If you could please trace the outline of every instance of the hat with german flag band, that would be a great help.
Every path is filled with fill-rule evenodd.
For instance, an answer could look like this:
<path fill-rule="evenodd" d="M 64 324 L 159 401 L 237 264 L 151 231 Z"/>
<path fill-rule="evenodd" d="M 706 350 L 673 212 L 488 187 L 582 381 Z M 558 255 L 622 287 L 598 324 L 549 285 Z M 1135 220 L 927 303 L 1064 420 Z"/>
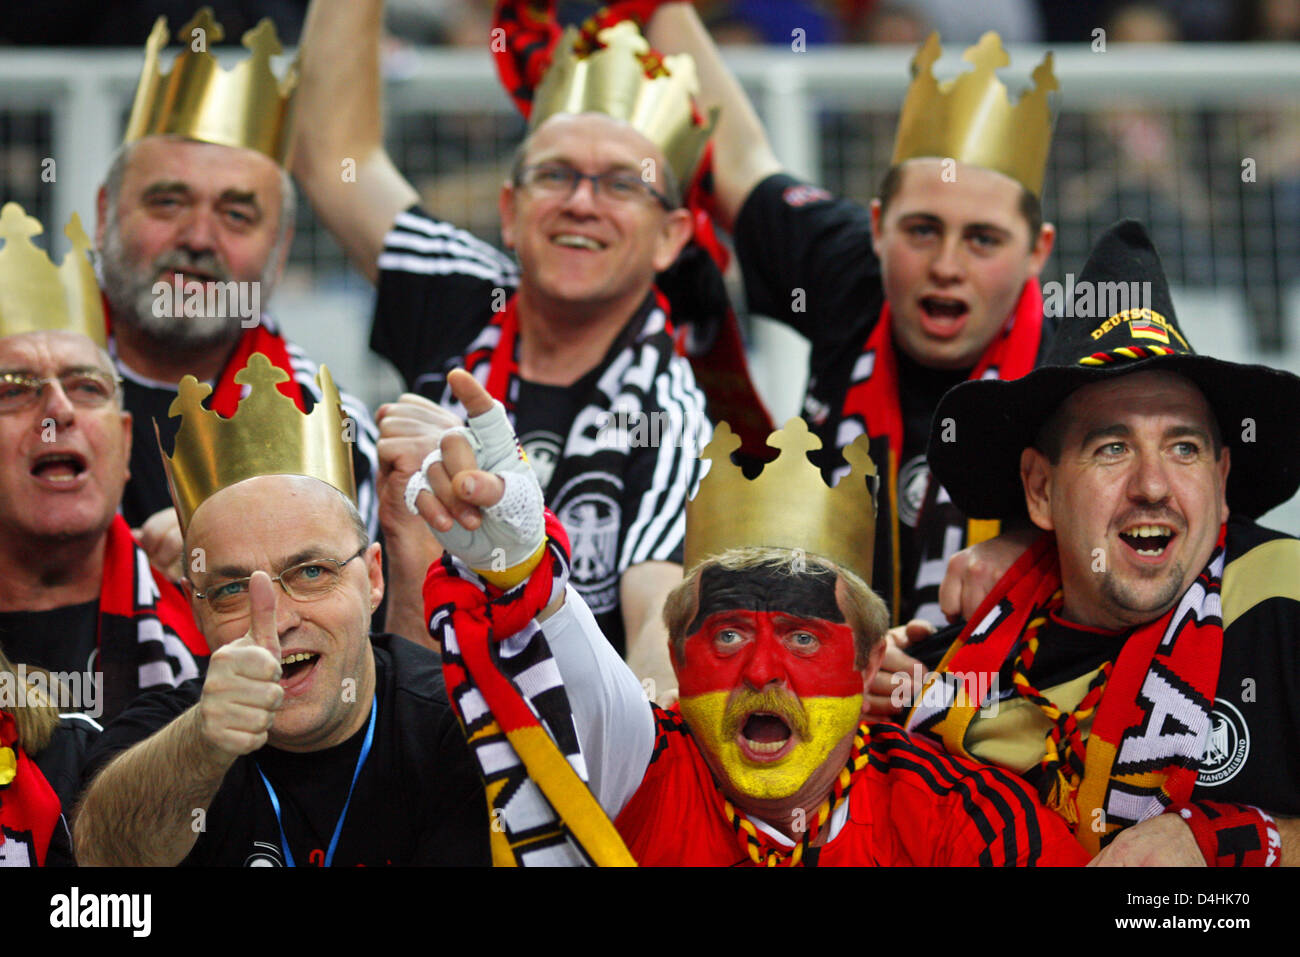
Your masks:
<path fill-rule="evenodd" d="M 1166 371 L 1181 375 L 1199 387 L 1217 418 L 1224 443 L 1231 449 L 1231 466 L 1225 495 L 1230 511 L 1255 518 L 1290 499 L 1300 487 L 1300 377 L 1265 366 L 1234 363 L 1195 353 L 1179 326 L 1161 261 L 1143 225 L 1129 218 L 1109 227 L 1097 242 L 1073 288 L 1079 295 L 1067 305 L 1055 336 L 1039 367 L 1018 380 L 973 380 L 952 388 L 940 401 L 932 421 L 928 454 L 929 466 L 956 506 L 969 517 L 1007 520 L 1027 517 L 1019 465 L 1022 451 L 1033 444 L 1042 427 L 1069 394 L 1084 386 L 1143 371 Z"/>

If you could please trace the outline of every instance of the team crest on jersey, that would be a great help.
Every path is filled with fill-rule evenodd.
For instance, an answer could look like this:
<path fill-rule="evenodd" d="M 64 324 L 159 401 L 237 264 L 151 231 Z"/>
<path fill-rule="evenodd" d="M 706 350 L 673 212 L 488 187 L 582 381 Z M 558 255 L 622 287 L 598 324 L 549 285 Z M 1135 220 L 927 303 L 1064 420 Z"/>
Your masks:
<path fill-rule="evenodd" d="M 1211 725 L 1197 780 L 1199 785 L 1209 787 L 1225 783 L 1237 775 L 1248 759 L 1250 747 L 1249 728 L 1240 711 L 1228 701 L 1216 701 L 1210 715 Z"/>
<path fill-rule="evenodd" d="M 555 513 L 571 538 L 571 575 L 574 586 L 583 596 L 594 614 L 612 610 L 618 603 L 618 554 L 621 525 L 621 510 L 615 497 L 587 487 L 561 505 Z M 601 485 L 616 484 L 612 476 L 604 475 Z M 556 498 L 562 501 L 565 497 L 566 488 Z M 580 478 L 590 480 L 589 474 Z"/>
<path fill-rule="evenodd" d="M 783 199 L 787 205 L 796 208 L 830 199 L 831 195 L 828 191 L 822 188 L 806 184 L 798 184 L 786 188 L 783 193 Z"/>
<path fill-rule="evenodd" d="M 280 849 L 275 845 L 268 842 L 253 842 L 253 852 L 245 859 L 243 867 L 284 867 Z"/>

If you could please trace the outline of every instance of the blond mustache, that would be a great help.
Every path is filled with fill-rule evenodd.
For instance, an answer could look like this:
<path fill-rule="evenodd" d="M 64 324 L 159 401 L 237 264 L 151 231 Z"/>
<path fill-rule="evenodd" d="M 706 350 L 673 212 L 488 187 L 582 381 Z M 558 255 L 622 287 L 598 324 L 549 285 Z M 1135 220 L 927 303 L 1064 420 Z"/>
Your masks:
<path fill-rule="evenodd" d="M 809 720 L 798 698 L 790 693 L 774 689 L 766 689 L 758 692 L 745 689 L 737 692 L 729 700 L 723 715 L 722 724 L 725 740 L 733 740 L 751 714 L 759 712 L 772 714 L 782 719 L 801 740 L 809 740 Z"/>

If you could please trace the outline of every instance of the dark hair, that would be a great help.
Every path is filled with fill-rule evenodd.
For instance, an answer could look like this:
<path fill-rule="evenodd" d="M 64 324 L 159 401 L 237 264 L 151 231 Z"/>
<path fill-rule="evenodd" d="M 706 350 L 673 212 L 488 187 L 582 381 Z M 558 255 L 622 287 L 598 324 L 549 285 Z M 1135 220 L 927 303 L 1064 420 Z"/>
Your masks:
<path fill-rule="evenodd" d="M 1037 241 L 1043 224 L 1042 206 L 1038 197 L 1021 184 L 1017 184 L 1020 190 L 1018 210 L 1029 226 L 1029 242 L 1031 250 Z M 880 185 L 877 195 L 881 205 L 882 216 L 901 186 L 903 164 L 899 163 L 890 167 Z"/>
<path fill-rule="evenodd" d="M 1059 463 L 1063 450 L 1063 437 L 1066 425 L 1064 411 L 1070 396 L 1066 396 L 1037 430 L 1031 446 L 1045 456 L 1053 467 Z M 1221 458 L 1223 447 L 1223 433 L 1216 414 L 1211 407 L 1209 419 L 1209 431 L 1216 461 Z"/>
<path fill-rule="evenodd" d="M 712 566 L 734 571 L 763 568 L 778 570 L 794 576 L 804 574 L 794 557 L 805 563 L 805 567 L 833 572 L 837 576 L 836 599 L 854 636 L 856 670 L 864 669 L 875 646 L 882 640 L 889 626 L 889 613 L 884 601 L 855 573 L 815 554 L 806 554 L 786 548 L 763 546 L 744 546 L 730 549 L 697 564 L 666 597 L 663 609 L 663 619 L 669 635 L 670 652 L 679 663 L 683 660 L 688 626 L 698 612 L 700 583 L 704 571 Z"/>

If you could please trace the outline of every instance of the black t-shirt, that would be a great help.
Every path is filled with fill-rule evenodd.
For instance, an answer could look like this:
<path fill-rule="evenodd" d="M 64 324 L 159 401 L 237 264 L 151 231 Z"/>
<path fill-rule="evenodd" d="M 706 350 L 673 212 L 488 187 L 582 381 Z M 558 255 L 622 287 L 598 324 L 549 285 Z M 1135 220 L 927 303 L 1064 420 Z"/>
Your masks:
<path fill-rule="evenodd" d="M 91 657 L 97 649 L 99 618 L 98 599 L 89 602 L 41 611 L 22 611 L 0 612 L 0 647 L 12 663 L 39 667 L 51 672 L 67 674 L 84 673 L 91 669 Z"/>
<path fill-rule="evenodd" d="M 448 699 L 436 653 L 394 635 L 373 635 L 378 708 L 371 752 L 357 780 L 333 862 L 335 866 L 426 865 L 485 865 L 489 863 L 486 802 L 480 778 Z M 322 751 L 295 755 L 268 747 L 234 762 L 206 813 L 204 828 L 183 865 L 283 866 L 279 824 L 256 766 L 260 765 L 276 791 L 289 848 L 298 867 L 321 864 L 346 798 L 366 730 L 364 725 L 349 741 Z M 153 734 L 199 701 L 202 683 L 194 679 L 170 691 L 141 696 L 106 729 L 87 761 L 87 780 L 116 753 Z"/>
<path fill-rule="evenodd" d="M 627 568 L 647 561 L 681 562 L 685 528 L 684 504 L 700 475 L 697 438 L 706 426 L 705 405 L 687 360 L 675 355 L 663 316 L 651 294 L 632 316 L 601 362 L 568 387 L 545 386 L 515 378 L 510 396 L 517 435 L 537 467 L 547 503 L 570 535 L 573 583 L 592 611 L 603 633 L 621 654 L 626 648 L 619 587 Z M 414 207 L 398 215 L 378 262 L 380 273 L 371 347 L 394 363 L 411 389 L 464 415 L 445 383 L 447 374 L 494 343 L 492 321 L 506 306 L 519 280 L 514 262 L 492 246 Z M 642 416 L 622 430 L 613 409 L 633 410 Z M 637 420 L 653 424 L 643 435 L 634 431 Z"/>
<path fill-rule="evenodd" d="M 810 343 L 809 376 L 802 413 L 810 428 L 823 440 L 823 449 L 809 456 L 826 470 L 837 467 L 842 461 L 835 451 L 845 396 L 868 337 L 876 325 L 885 300 L 880 263 L 870 244 L 870 211 L 854 203 L 835 199 L 826 191 L 785 174 L 776 174 L 759 183 L 746 199 L 735 223 L 735 248 L 742 273 L 749 309 L 790 326 Z M 922 448 L 928 436 L 928 418 L 920 441 Z"/>
<path fill-rule="evenodd" d="M 81 791 L 82 770 L 91 748 L 102 730 L 98 723 L 82 714 L 63 715 L 47 746 L 31 758 L 61 801 L 61 814 L 52 836 L 46 856 L 46 866 L 75 866 L 69 823 Z"/>

